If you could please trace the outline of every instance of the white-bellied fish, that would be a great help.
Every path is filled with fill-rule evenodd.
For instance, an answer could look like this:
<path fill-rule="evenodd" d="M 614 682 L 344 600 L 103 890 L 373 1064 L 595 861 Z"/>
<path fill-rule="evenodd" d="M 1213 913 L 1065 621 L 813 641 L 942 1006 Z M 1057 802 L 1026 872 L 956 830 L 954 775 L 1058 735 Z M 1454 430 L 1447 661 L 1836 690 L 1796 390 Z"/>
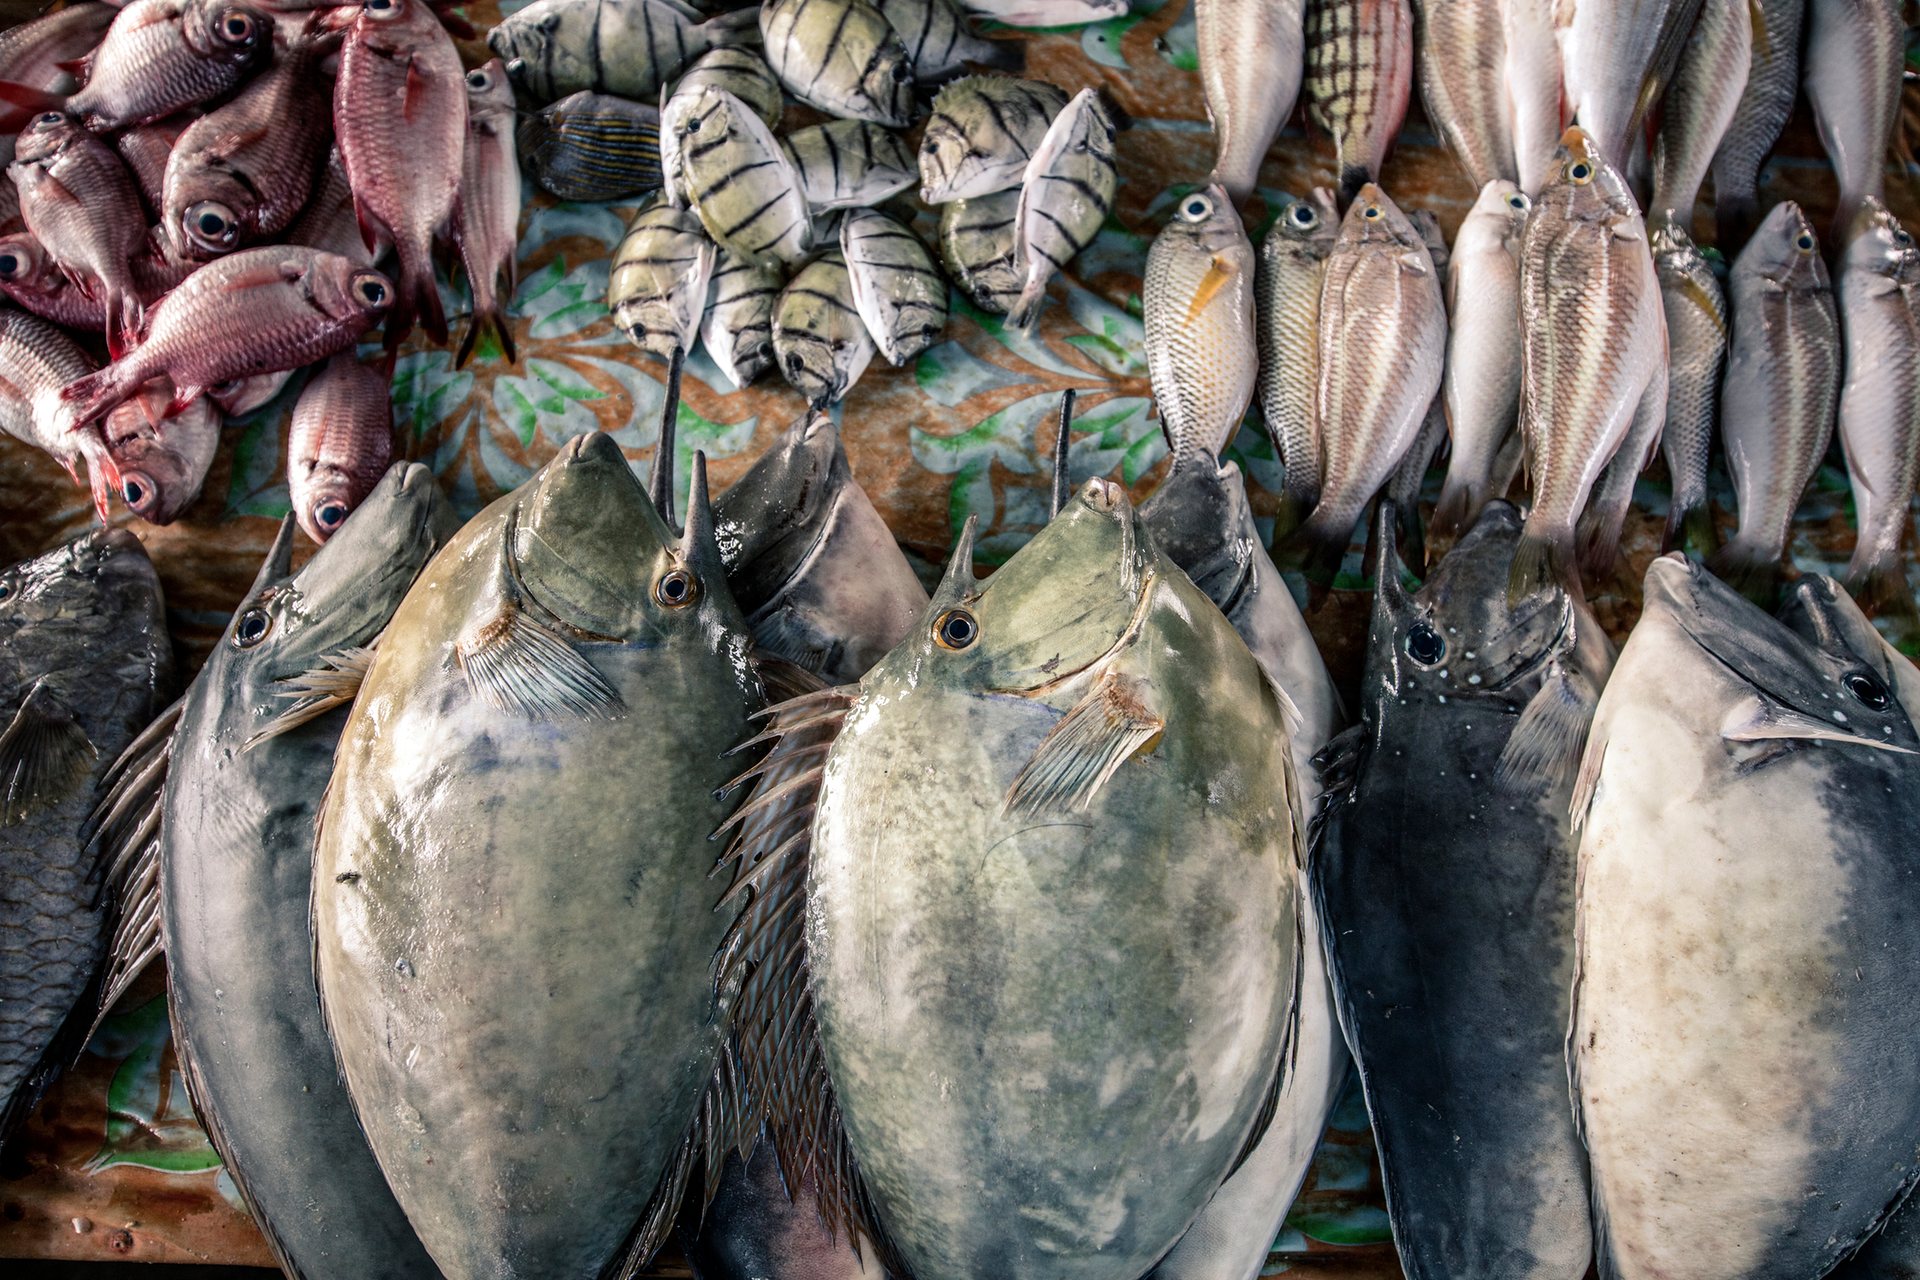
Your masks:
<path fill-rule="evenodd" d="M 1202 84 L 1215 141 L 1213 167 L 1207 181 L 1222 186 L 1234 201 L 1245 200 L 1252 192 L 1268 149 L 1293 112 L 1300 91 L 1305 57 L 1304 0 L 1197 0 L 1193 7 Z"/>
<path fill-rule="evenodd" d="M 692 346 L 696 329 L 702 319 L 719 250 L 691 211 L 677 209 L 657 195 L 636 213 L 613 256 L 609 279 L 608 306 L 616 325 L 641 349 L 669 358 L 675 350 L 686 353 Z"/>
<path fill-rule="evenodd" d="M 899 133 L 864 120 L 835 120 L 793 131 L 782 140 L 797 168 L 808 206 L 816 213 L 837 209 L 857 209 L 875 206 L 914 186 L 919 176 L 913 150 Z"/>
<path fill-rule="evenodd" d="M 1048 281 L 1091 243 L 1111 213 L 1118 184 L 1114 122 L 1095 88 L 1082 89 L 1055 118 L 1032 155 L 1022 181 L 1016 216 L 1016 260 L 1025 273 L 1021 293 L 1009 312 L 1008 323 L 1016 329 L 1031 329 L 1043 305 Z"/>
<path fill-rule="evenodd" d="M 772 318 L 783 279 L 778 269 L 755 265 L 724 250 L 719 250 L 711 274 L 711 291 L 700 329 L 700 342 L 714 363 L 736 388 L 744 388 L 773 366 Z"/>
<path fill-rule="evenodd" d="M 672 133 L 676 165 L 675 188 L 685 196 L 713 241 L 730 252 L 759 265 L 799 266 L 813 247 L 807 193 L 791 156 L 753 108 L 719 87 L 704 86 L 687 95 L 675 95 L 661 121 L 662 132 Z"/>
<path fill-rule="evenodd" d="M 681 0 L 537 0 L 503 18 L 487 35 L 487 44 L 503 61 L 509 76 L 535 103 L 544 105 L 578 91 L 589 90 L 649 103 L 657 102 L 662 88 L 672 83 L 691 62 L 715 47 L 733 45 L 751 38 L 758 11 L 749 7 L 711 17 Z"/>
<path fill-rule="evenodd" d="M 950 201 L 940 205 L 939 245 L 943 264 L 957 287 L 974 305 L 991 314 L 1006 314 L 1023 289 L 1024 275 L 1017 264 L 1017 219 L 1019 191 L 1007 190 L 983 196 Z"/>
<path fill-rule="evenodd" d="M 1255 291 L 1259 370 L 1256 387 L 1264 421 L 1285 466 L 1281 508 L 1275 519 L 1276 540 L 1298 527 L 1318 500 L 1321 468 L 1317 413 L 1319 345 L 1318 323 L 1326 260 L 1339 233 L 1340 221 L 1331 188 L 1317 188 L 1309 197 L 1288 199 L 1259 247 Z"/>
<path fill-rule="evenodd" d="M 1252 400 L 1260 365 L 1254 317 L 1255 254 L 1244 227 L 1225 190 L 1215 184 L 1180 197 L 1148 252 L 1142 299 L 1149 376 L 1162 429 L 1172 447 L 1183 452 L 1217 456 L 1236 432 Z"/>
<path fill-rule="evenodd" d="M 1309 116 L 1333 138 L 1341 202 L 1352 202 L 1364 183 L 1379 181 L 1382 167 L 1403 122 L 1410 97 L 1414 56 L 1411 9 L 1408 0 L 1308 0 L 1305 13 L 1306 87 Z"/>
<path fill-rule="evenodd" d="M 1016 188 L 1054 117 L 1066 106 L 1067 94 L 1049 83 L 1004 76 L 972 76 L 948 84 L 935 96 L 920 146 L 921 200 L 930 205 L 987 195 Z"/>
<path fill-rule="evenodd" d="M 1753 57 L 1755 0 L 1702 0 L 1699 15 L 1661 104 L 1662 124 L 1654 145 L 1652 198 L 1649 208 L 1657 212 L 1673 212 L 1683 230 L 1690 231 L 1700 187 L 1744 95 Z"/>
<path fill-rule="evenodd" d="M 1820 139 L 1834 168 L 1840 191 L 1833 226 L 1836 241 L 1845 235 L 1866 196 L 1883 197 L 1890 144 L 1899 118 L 1905 67 L 1906 29 L 1899 0 L 1809 0 L 1803 83 Z"/>
<path fill-rule="evenodd" d="M 1745 87 L 1715 153 L 1711 166 L 1719 246 L 1727 255 L 1736 252 L 1756 224 L 1758 174 L 1790 116 L 1799 93 L 1800 48 L 1806 0 L 1752 0 L 1751 58 Z"/>
<path fill-rule="evenodd" d="M 1572 120 L 1588 134 L 1599 153 L 1617 167 L 1627 163 L 1635 130 L 1661 95 L 1703 0 L 1573 0 L 1557 5 L 1555 14 L 1566 103 Z"/>
<path fill-rule="evenodd" d="M 1718 426 L 1720 393 L 1729 337 L 1729 319 L 1725 293 L 1714 270 L 1679 223 L 1668 214 L 1657 219 L 1652 229 L 1652 246 L 1668 333 L 1669 357 L 1668 391 L 1661 440 L 1671 482 L 1670 510 L 1662 549 L 1673 550 L 1685 540 L 1701 555 L 1711 550 L 1716 541 L 1707 492 L 1707 474 L 1712 441 Z"/>
<path fill-rule="evenodd" d="M 1477 191 L 1496 179 L 1516 180 L 1509 87 L 1506 81 L 1505 0 L 1414 0 L 1414 37 L 1418 53 L 1420 91 L 1427 116 Z"/>
<path fill-rule="evenodd" d="M 867 120 L 882 125 L 905 127 L 912 122 L 915 69 L 907 47 L 877 7 L 865 0 L 764 0 L 758 18 L 767 64 L 781 84 L 800 101 L 836 117 Z"/>
<path fill-rule="evenodd" d="M 1515 180 L 1524 194 L 1535 196 L 1547 180 L 1565 123 L 1562 114 L 1562 73 L 1555 21 L 1555 0 L 1501 0 L 1504 56 L 1501 73 L 1508 94 L 1509 134 L 1513 150 Z"/>
<path fill-rule="evenodd" d="M 848 271 L 855 308 L 881 354 L 896 368 L 934 344 L 944 331 L 948 315 L 947 285 L 924 245 L 914 233 L 892 217 L 869 210 L 849 214 L 840 227 L 840 249 Z"/>
<path fill-rule="evenodd" d="M 878 9 L 903 42 L 919 83 L 939 83 L 964 72 L 968 64 L 1017 69 L 1023 61 L 1021 44 L 983 39 L 971 31 L 965 11 L 955 0 L 876 0 Z"/>
<path fill-rule="evenodd" d="M 786 284 L 776 303 L 771 331 L 777 364 L 789 383 L 806 396 L 811 406 L 818 407 L 840 400 L 866 369 L 876 348 L 857 308 L 847 262 L 837 247 L 812 260 Z"/>

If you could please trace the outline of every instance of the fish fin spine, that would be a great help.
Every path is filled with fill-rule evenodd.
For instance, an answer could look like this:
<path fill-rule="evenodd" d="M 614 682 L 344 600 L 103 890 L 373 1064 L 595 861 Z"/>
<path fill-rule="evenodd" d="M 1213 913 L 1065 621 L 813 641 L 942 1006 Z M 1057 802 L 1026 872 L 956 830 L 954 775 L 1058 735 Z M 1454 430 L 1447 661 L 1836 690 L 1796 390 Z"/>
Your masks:
<path fill-rule="evenodd" d="M 618 693 L 596 669 L 560 636 L 507 603 L 487 623 L 455 645 L 455 658 L 473 693 L 494 709 L 536 720 L 556 719 L 565 716 L 589 720 L 617 720 L 626 710 Z"/>
<path fill-rule="evenodd" d="M 366 646 L 352 646 L 321 656 L 314 668 L 279 682 L 274 692 L 277 697 L 290 700 L 292 705 L 245 740 L 241 751 L 249 751 L 263 742 L 303 725 L 353 701 L 371 666 L 376 650 L 377 641 Z"/>
<path fill-rule="evenodd" d="M 1588 681 L 1556 661 L 1550 664 L 1538 690 L 1528 702 L 1502 750 L 1496 768 L 1496 781 L 1509 790 L 1536 794 L 1559 784 L 1579 768 L 1598 694 Z"/>
<path fill-rule="evenodd" d="M 83 780 L 99 753 L 71 710 L 44 677 L 33 685 L 8 725 L 0 733 L 0 827 L 16 823 L 45 804 L 51 804 L 71 793 Z"/>
<path fill-rule="evenodd" d="M 1051 729 L 1004 794 L 1001 815 L 1027 817 L 1051 813 L 1085 812 L 1100 790 L 1127 759 L 1150 752 L 1165 730 L 1165 721 L 1151 711 L 1147 681 L 1109 671 Z"/>

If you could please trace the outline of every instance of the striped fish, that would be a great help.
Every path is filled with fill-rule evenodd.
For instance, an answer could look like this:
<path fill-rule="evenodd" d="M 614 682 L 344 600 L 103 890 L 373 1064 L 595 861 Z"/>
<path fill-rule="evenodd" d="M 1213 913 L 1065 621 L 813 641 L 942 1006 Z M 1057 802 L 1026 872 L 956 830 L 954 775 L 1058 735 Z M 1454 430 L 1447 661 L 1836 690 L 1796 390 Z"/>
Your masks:
<path fill-rule="evenodd" d="M 940 83 L 962 72 L 968 63 L 1012 69 L 1022 64 L 1019 43 L 988 41 L 972 33 L 964 14 L 952 0 L 879 0 L 879 10 L 903 41 L 913 65 L 916 79 L 922 83 Z"/>
<path fill-rule="evenodd" d="M 1414 52 L 1409 0 L 1309 0 L 1306 17 L 1308 111 L 1313 122 L 1333 137 L 1342 205 L 1352 200 L 1364 183 L 1378 180 L 1382 166 L 1404 119 L 1410 97 Z"/>
<path fill-rule="evenodd" d="M 1505 71 L 1504 0 L 1414 0 L 1417 56 L 1422 97 L 1429 119 L 1477 191 L 1496 178 L 1517 180 Z"/>
<path fill-rule="evenodd" d="M 777 363 L 789 383 L 805 395 L 816 409 L 840 400 L 864 372 L 875 351 L 872 339 L 855 306 L 848 265 L 837 248 L 808 263 L 789 283 L 776 302 L 772 332 Z"/>
<path fill-rule="evenodd" d="M 792 161 L 778 139 L 751 108 L 725 90 L 707 86 L 671 99 L 663 127 L 673 135 L 678 167 L 677 182 L 715 243 L 758 265 L 796 265 L 808 254 L 812 239 L 806 197 Z"/>
<path fill-rule="evenodd" d="M 664 357 L 690 348 L 705 305 L 718 251 L 693 214 L 655 198 L 638 210 L 611 261 L 607 304 L 616 325 L 641 349 Z"/>
<path fill-rule="evenodd" d="M 942 261 L 954 283 L 981 311 L 1005 315 L 1022 291 L 1024 276 L 1016 263 L 1017 247 L 1016 218 L 1020 192 L 1008 190 L 977 197 L 954 200 L 940 205 L 939 243 Z"/>
<path fill-rule="evenodd" d="M 517 133 L 521 161 L 542 188 L 563 200 L 589 202 L 610 201 L 649 192 L 661 185 L 663 175 L 659 112 L 651 106 L 610 95 L 581 91 L 524 117 Z"/>
<path fill-rule="evenodd" d="M 1660 129 L 1654 145 L 1651 212 L 1675 212 L 1682 227 L 1690 227 L 1697 198 L 1716 151 L 1742 100 L 1751 66 L 1754 23 L 1751 0 L 1704 0 L 1673 78 L 1662 99 Z"/>
<path fill-rule="evenodd" d="M 765 0 L 759 18 L 767 63 L 782 85 L 798 99 L 831 115 L 905 128 L 912 121 L 914 68 L 906 47 L 879 10 L 865 0 Z"/>
<path fill-rule="evenodd" d="M 1022 293 L 1007 315 L 1014 329 L 1029 330 L 1039 314 L 1049 279 L 1092 242 L 1111 211 L 1118 182 L 1114 144 L 1115 125 L 1094 88 L 1082 89 L 1053 121 L 1028 165 L 1020 190 L 1016 219 L 1017 264 L 1023 269 Z"/>
<path fill-rule="evenodd" d="M 1823 147 L 1834 167 L 1840 193 L 1833 224 L 1835 241 L 1845 238 L 1865 196 L 1884 197 L 1888 149 L 1901 115 L 1906 43 L 1903 6 L 1895 0 L 1809 0 L 1803 85 Z"/>
<path fill-rule="evenodd" d="M 947 285 L 920 239 L 894 218 L 870 210 L 848 214 L 840 231 L 841 252 L 849 274 L 855 308 L 882 355 L 896 368 L 934 344 L 944 331 L 948 315 Z"/>
<path fill-rule="evenodd" d="M 536 102 L 549 103 L 574 92 L 589 90 L 652 103 L 691 61 L 712 48 L 750 39 L 757 13 L 751 7 L 710 18 L 682 0 L 538 0 L 503 19 L 487 36 L 488 46 L 503 60 L 514 85 Z"/>
<path fill-rule="evenodd" d="M 772 321 L 775 304 L 783 283 L 777 269 L 757 266 L 721 249 L 711 282 L 711 295 L 700 331 L 701 342 L 713 362 L 736 388 L 744 388 L 773 366 Z"/>
<path fill-rule="evenodd" d="M 1556 6 L 1556 28 L 1561 54 L 1565 102 L 1600 154 L 1623 167 L 1636 152 L 1634 145 L 1642 122 L 1668 83 L 1700 6 L 1700 0 L 1588 0 Z"/>
<path fill-rule="evenodd" d="M 912 187 L 918 174 L 911 148 L 901 135 L 867 121 L 837 120 L 793 131 L 784 141 L 798 170 L 808 204 L 816 213 L 843 208 L 861 208 L 874 205 Z"/>
<path fill-rule="evenodd" d="M 932 115 L 924 131 L 919 158 L 922 202 L 933 205 L 1016 188 L 1054 117 L 1066 106 L 1067 94 L 1045 82 L 1001 76 L 978 76 L 961 79 L 942 88 L 932 102 Z"/>
<path fill-rule="evenodd" d="M 1752 0 L 1753 27 L 1749 70 L 1744 91 L 1712 161 L 1719 247 L 1730 253 L 1746 239 L 1757 219 L 1757 176 L 1795 107 L 1800 85 L 1800 50 L 1806 0 Z"/>
<path fill-rule="evenodd" d="M 1298 527 L 1319 498 L 1320 466 L 1316 409 L 1320 296 L 1327 258 L 1338 233 L 1340 221 L 1331 189 L 1318 187 L 1309 197 L 1288 201 L 1260 246 L 1256 271 L 1256 334 L 1259 358 L 1257 392 L 1264 420 L 1285 465 L 1280 514 L 1276 516 L 1276 541 Z"/>
<path fill-rule="evenodd" d="M 1707 478 L 1711 442 L 1718 422 L 1719 392 L 1728 344 L 1728 314 L 1723 289 L 1710 264 L 1672 214 L 1656 220 L 1651 242 L 1668 330 L 1670 374 L 1661 443 L 1673 485 L 1663 550 L 1673 550 L 1685 538 L 1704 551 L 1715 539 L 1708 501 Z"/>
<path fill-rule="evenodd" d="M 785 95 L 759 55 L 745 49 L 723 48 L 704 54 L 676 85 L 662 109 L 662 117 L 675 112 L 674 100 L 684 98 L 690 99 L 703 88 L 715 88 L 731 93 L 755 112 L 771 128 L 777 126 L 784 112 Z M 664 187 L 670 200 L 683 206 L 687 198 L 680 181 L 680 159 L 675 133 L 663 129 L 660 140 L 661 164 Z"/>

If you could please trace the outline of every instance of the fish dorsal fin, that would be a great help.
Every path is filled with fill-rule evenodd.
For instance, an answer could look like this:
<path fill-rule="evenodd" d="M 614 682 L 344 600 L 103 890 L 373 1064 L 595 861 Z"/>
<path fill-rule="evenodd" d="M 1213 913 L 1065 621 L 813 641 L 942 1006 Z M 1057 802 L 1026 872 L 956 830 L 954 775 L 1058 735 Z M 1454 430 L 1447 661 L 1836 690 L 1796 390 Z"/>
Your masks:
<path fill-rule="evenodd" d="M 970 515 L 965 522 L 951 552 L 949 561 L 942 578 L 932 595 L 931 603 L 934 612 L 952 605 L 973 594 L 978 586 L 973 570 L 974 549 L 978 522 L 978 515 Z"/>
<path fill-rule="evenodd" d="M 353 702 L 371 665 L 378 639 L 372 645 L 348 647 L 320 657 L 315 667 L 279 683 L 274 696 L 292 701 L 292 705 L 247 739 L 241 750 L 250 750 L 262 743 L 318 718 L 335 708 Z"/>
<path fill-rule="evenodd" d="M 1072 488 L 1069 461 L 1070 430 L 1076 393 L 1071 387 L 1062 392 L 1058 418 L 1058 428 L 1054 450 L 1050 518 L 1057 518 L 1072 495 Z"/>
<path fill-rule="evenodd" d="M 285 579 L 290 574 L 295 521 L 290 513 L 282 519 L 274 541 L 245 598 L 252 601 L 268 588 Z"/>
<path fill-rule="evenodd" d="M 44 677 L 35 683 L 0 735 L 0 826 L 10 825 L 72 793 L 84 779 L 99 753 L 72 711 Z"/>
<path fill-rule="evenodd" d="M 716 525 L 709 492 L 706 457 L 703 451 L 696 451 L 692 461 L 687 518 L 677 553 L 682 563 L 698 566 L 704 572 L 724 576 L 724 566 L 717 540 Z"/>
<path fill-rule="evenodd" d="M 678 527 L 674 509 L 674 455 L 684 353 L 677 345 L 671 355 L 664 393 L 664 400 L 655 453 L 649 475 L 649 494 L 658 513 L 669 530 Z"/>
<path fill-rule="evenodd" d="M 1127 759 L 1150 750 L 1165 730 L 1165 720 L 1153 711 L 1151 684 L 1144 678 L 1110 670 L 1102 674 L 1089 691 L 1053 727 L 1009 787 L 1002 802 L 1002 815 L 1022 817 L 1085 812 L 1098 792 Z"/>

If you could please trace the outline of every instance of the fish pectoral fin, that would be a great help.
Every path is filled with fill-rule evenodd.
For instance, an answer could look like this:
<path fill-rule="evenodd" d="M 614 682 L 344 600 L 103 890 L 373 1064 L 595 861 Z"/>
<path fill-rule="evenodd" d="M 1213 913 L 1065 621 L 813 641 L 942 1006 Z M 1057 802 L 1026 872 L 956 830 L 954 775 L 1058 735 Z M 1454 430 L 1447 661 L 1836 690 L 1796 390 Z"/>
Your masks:
<path fill-rule="evenodd" d="M 292 700 L 292 705 L 248 738 L 242 746 L 243 752 L 324 715 L 335 708 L 353 702 L 375 656 L 375 646 L 354 646 L 321 656 L 317 666 L 281 682 L 275 692 L 278 697 Z"/>
<path fill-rule="evenodd" d="M 1920 754 L 1910 747 L 1876 738 L 1856 730 L 1843 720 L 1823 720 L 1813 715 L 1762 697 L 1754 697 L 1736 705 L 1721 722 L 1720 735 L 1724 741 L 1745 743 L 1794 740 L 1819 741 L 1854 745 L 1902 754 Z"/>
<path fill-rule="evenodd" d="M 1149 703 L 1151 687 L 1146 680 L 1109 671 L 1102 675 L 1088 694 L 1057 722 L 1007 789 L 1002 808 L 1002 815 L 1034 816 L 1051 812 L 1085 812 L 1096 794 L 1127 759 L 1151 750 L 1165 730 L 1165 721 L 1152 713 Z"/>
<path fill-rule="evenodd" d="M 66 704 L 44 679 L 36 682 L 0 736 L 0 827 L 17 822 L 41 807 L 64 799 L 83 781 L 99 752 Z"/>
<path fill-rule="evenodd" d="M 590 720 L 612 720 L 625 713 L 624 701 L 604 677 L 561 636 L 528 616 L 511 602 L 503 602 L 495 616 L 455 644 L 455 658 L 473 693 L 494 709 L 537 720 L 567 716 Z"/>
<path fill-rule="evenodd" d="M 1195 291 L 1186 314 L 1186 323 L 1194 323 L 1217 294 L 1235 277 L 1236 271 L 1231 261 L 1215 254 Z"/>
<path fill-rule="evenodd" d="M 1535 793 L 1551 789 L 1579 766 L 1599 694 L 1587 679 L 1555 662 L 1550 664 L 1539 689 L 1520 714 L 1520 719 L 1502 751 L 1496 770 L 1496 781 L 1510 790 Z"/>

